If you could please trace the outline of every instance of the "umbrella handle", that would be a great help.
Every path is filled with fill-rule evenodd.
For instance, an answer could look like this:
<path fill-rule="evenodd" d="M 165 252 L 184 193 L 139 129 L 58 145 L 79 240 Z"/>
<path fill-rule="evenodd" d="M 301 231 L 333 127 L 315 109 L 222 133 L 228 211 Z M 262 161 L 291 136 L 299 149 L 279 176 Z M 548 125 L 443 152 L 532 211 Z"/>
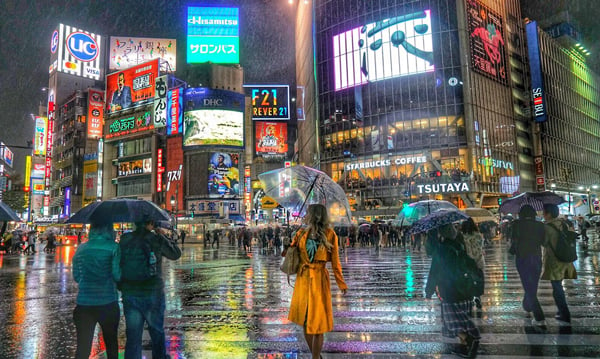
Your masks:
<path fill-rule="evenodd" d="M 304 202 L 303 200 L 302 207 L 301 205 L 299 212 L 298 210 L 299 215 L 302 211 L 314 187 L 316 182 L 319 177 L 319 175 L 317 175 L 312 183 L 306 196 Z"/>

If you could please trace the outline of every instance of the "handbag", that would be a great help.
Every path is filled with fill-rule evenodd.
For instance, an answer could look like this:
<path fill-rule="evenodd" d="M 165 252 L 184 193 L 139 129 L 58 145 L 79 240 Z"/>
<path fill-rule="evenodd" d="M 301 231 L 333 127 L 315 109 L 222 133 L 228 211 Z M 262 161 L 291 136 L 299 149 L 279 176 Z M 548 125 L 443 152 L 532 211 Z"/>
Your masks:
<path fill-rule="evenodd" d="M 286 251 L 283 263 L 280 267 L 281 271 L 288 275 L 293 275 L 297 273 L 300 265 L 300 249 L 296 246 L 289 246 Z"/>

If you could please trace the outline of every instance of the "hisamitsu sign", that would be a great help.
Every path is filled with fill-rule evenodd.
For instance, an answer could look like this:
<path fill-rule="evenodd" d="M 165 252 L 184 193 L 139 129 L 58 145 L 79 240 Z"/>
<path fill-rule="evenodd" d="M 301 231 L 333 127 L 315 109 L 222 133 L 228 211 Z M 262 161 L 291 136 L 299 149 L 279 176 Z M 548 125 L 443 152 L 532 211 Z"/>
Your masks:
<path fill-rule="evenodd" d="M 187 12 L 187 63 L 202 63 L 210 61 L 214 63 L 239 63 L 239 8 L 217 7 L 188 7 Z"/>

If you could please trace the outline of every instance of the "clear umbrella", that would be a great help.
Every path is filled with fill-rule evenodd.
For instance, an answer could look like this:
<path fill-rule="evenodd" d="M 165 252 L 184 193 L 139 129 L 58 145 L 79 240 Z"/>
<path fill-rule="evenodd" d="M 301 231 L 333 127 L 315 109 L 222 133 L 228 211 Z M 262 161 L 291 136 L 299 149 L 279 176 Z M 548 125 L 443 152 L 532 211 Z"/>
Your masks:
<path fill-rule="evenodd" d="M 458 208 L 453 204 L 447 201 L 435 200 L 425 200 L 408 204 L 407 203 L 394 220 L 393 224 L 397 226 L 411 226 L 415 222 L 431 213 L 441 210 L 458 210 Z"/>
<path fill-rule="evenodd" d="M 278 169 L 261 174 L 258 177 L 266 194 L 274 199 L 281 205 L 298 217 L 304 216 L 306 209 L 309 204 L 314 204 L 319 203 L 325 205 L 333 223 L 338 224 L 351 224 L 351 213 L 349 204 L 344 190 L 325 173 L 309 167 L 299 165 L 291 167 Z"/>

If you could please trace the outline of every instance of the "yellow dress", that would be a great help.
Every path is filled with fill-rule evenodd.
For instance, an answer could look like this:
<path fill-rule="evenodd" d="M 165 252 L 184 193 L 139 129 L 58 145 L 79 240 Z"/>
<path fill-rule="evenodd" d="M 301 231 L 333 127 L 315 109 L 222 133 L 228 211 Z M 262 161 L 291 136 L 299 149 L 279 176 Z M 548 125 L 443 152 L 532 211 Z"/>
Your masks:
<path fill-rule="evenodd" d="M 328 228 L 325 233 L 328 241 L 334 246 L 330 252 L 323 246 L 319 246 L 311 264 L 306 249 L 306 242 L 308 238 L 308 230 L 298 231 L 291 245 L 297 245 L 300 250 L 301 263 L 297 274 L 288 319 L 296 324 L 304 326 L 307 334 L 320 334 L 331 331 L 333 327 L 333 318 L 329 272 L 325 266 L 326 262 L 331 262 L 336 282 L 340 290 L 346 290 L 347 286 L 344 280 L 339 257 L 337 236 L 333 230 Z"/>

